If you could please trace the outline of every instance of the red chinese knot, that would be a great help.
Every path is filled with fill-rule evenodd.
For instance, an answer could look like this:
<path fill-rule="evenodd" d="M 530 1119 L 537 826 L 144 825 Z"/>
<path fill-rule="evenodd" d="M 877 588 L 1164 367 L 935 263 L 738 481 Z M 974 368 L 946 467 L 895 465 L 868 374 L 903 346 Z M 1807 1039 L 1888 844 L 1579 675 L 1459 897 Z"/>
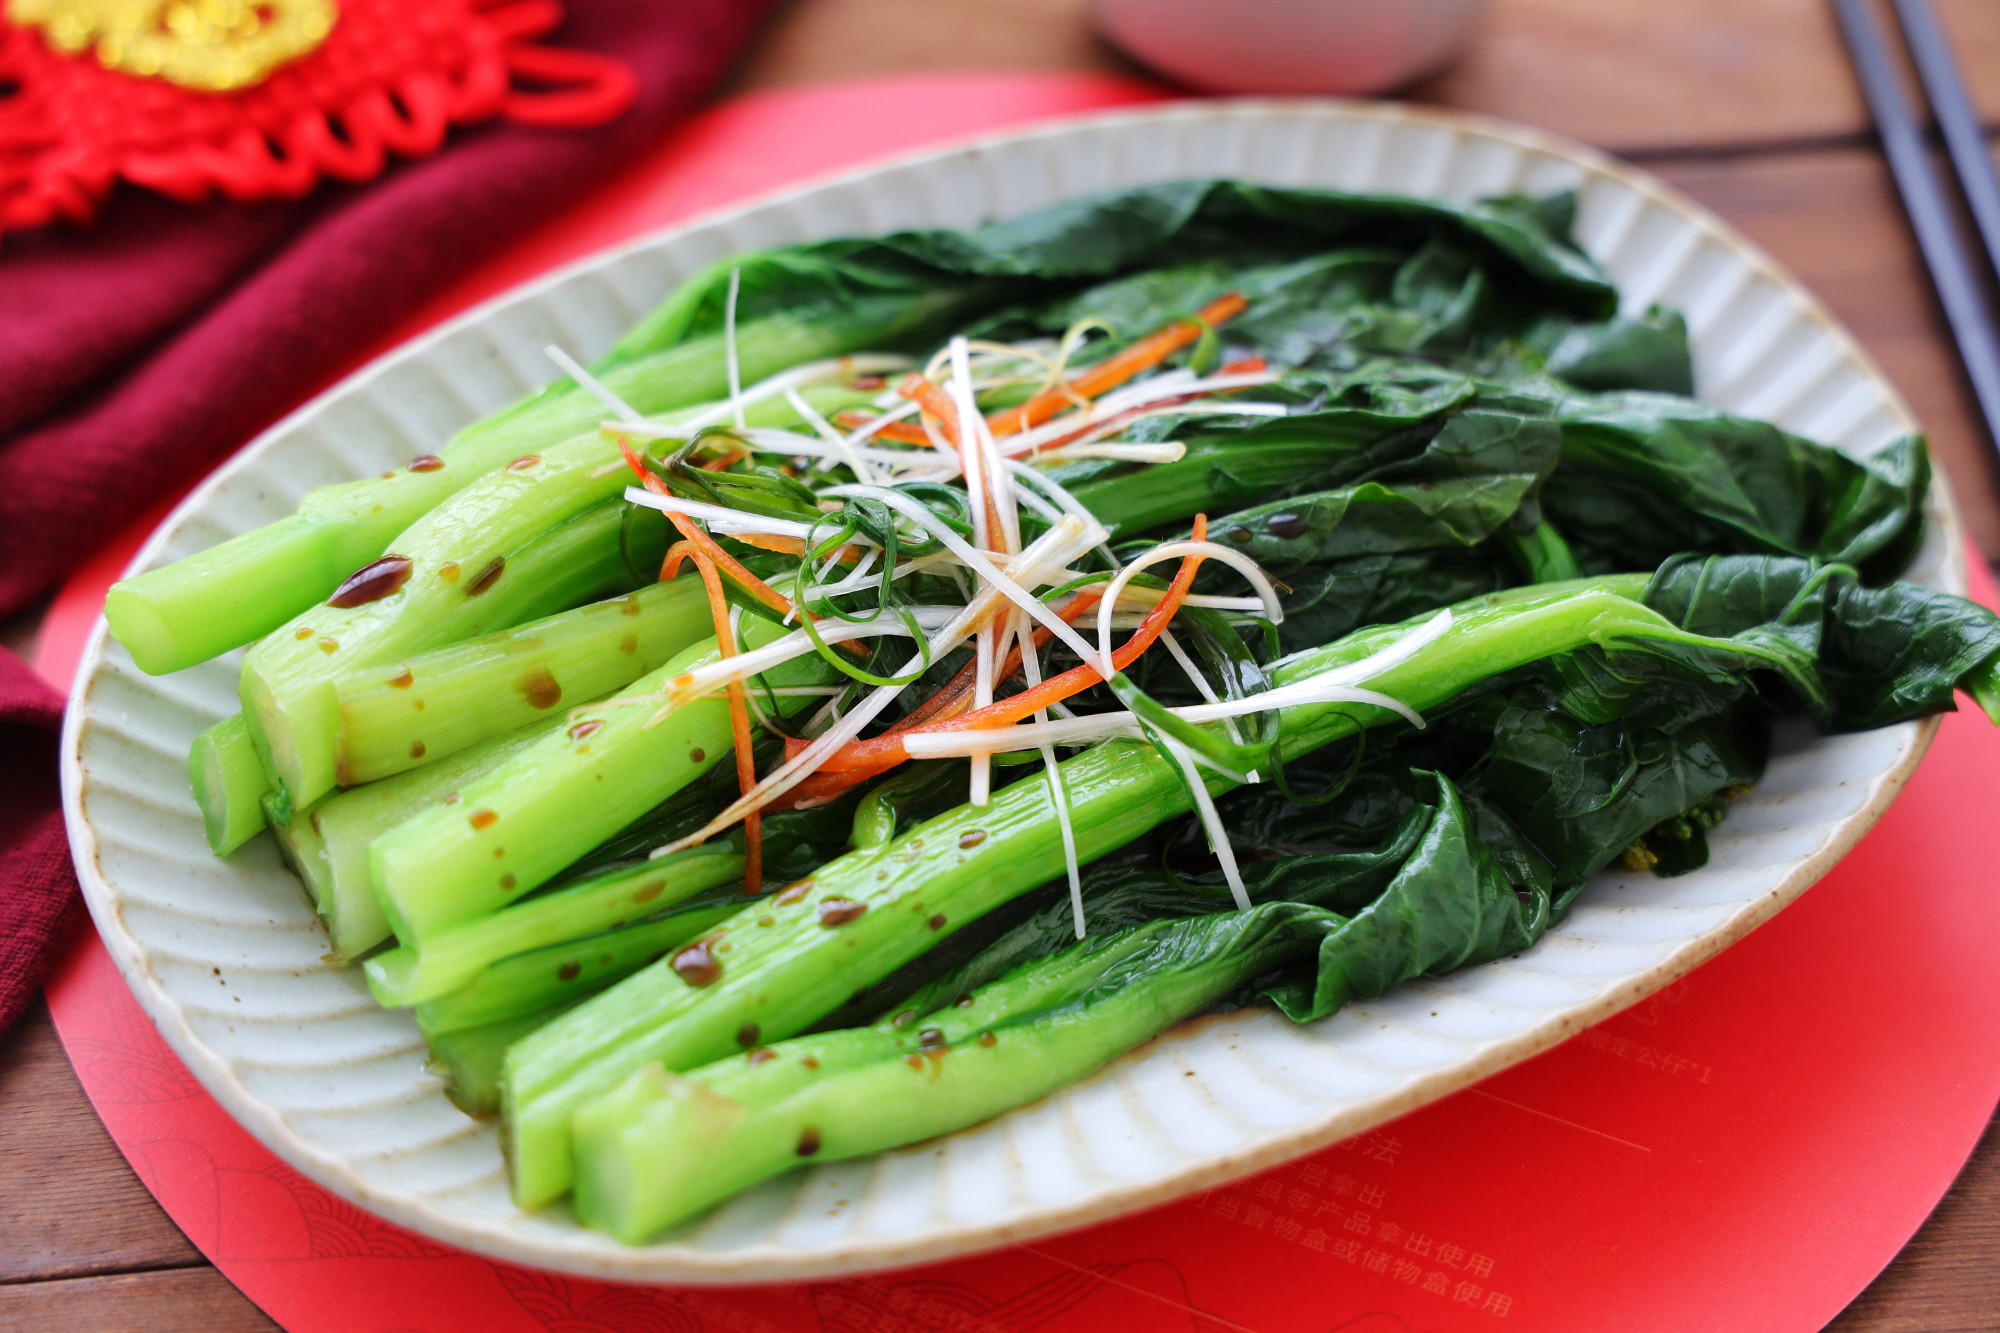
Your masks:
<path fill-rule="evenodd" d="M 104 50 L 65 53 L 39 28 L 0 17 L 0 234 L 64 219 L 87 222 L 118 179 L 145 186 L 185 202 L 200 202 L 216 191 L 238 202 L 305 195 L 323 176 L 354 183 L 378 176 L 390 152 L 414 158 L 438 151 L 449 127 L 500 117 L 544 128 L 583 128 L 614 118 L 632 104 L 637 84 L 626 65 L 605 55 L 536 45 L 563 17 L 558 0 L 341 0 L 331 29 L 305 55 L 278 66 L 262 81 L 232 92 L 212 92 L 106 67 Z"/>

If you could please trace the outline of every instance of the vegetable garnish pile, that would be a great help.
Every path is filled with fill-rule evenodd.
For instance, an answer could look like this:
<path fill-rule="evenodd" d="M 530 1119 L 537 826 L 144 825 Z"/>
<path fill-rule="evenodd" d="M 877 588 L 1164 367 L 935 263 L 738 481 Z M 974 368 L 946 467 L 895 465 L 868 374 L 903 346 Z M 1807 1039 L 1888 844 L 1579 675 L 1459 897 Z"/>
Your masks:
<path fill-rule="evenodd" d="M 170 672 L 246 643 L 241 712 L 199 738 L 190 771 L 218 855 L 270 828 L 325 921 L 336 959 L 359 963 L 382 1004 L 414 1009 L 448 1093 L 469 1113 L 501 1112 L 515 1198 L 530 1208 L 570 1195 L 581 1219 L 637 1244 L 800 1162 L 863 1155 L 967 1126 L 1064 1086 L 1194 1013 L 1267 1001 L 1302 1023 L 1405 982 L 1530 947 L 1607 864 L 1674 875 L 1705 864 L 1707 832 L 1763 770 L 1774 715 L 1802 711 L 1824 732 L 1877 727 L 1950 709 L 1960 689 L 2000 718 L 2000 618 L 1965 600 L 1896 581 L 1921 543 L 1930 463 L 1915 437 L 1862 460 L 1696 402 L 1683 322 L 1665 309 L 1619 315 L 1616 291 L 1568 238 L 1572 200 L 1503 198 L 1466 205 L 1188 181 L 1083 200 L 974 230 L 835 241 L 730 259 L 687 284 L 588 370 L 555 351 L 567 378 L 380 478 L 314 490 L 292 517 L 116 587 L 106 614 L 143 669 Z"/>

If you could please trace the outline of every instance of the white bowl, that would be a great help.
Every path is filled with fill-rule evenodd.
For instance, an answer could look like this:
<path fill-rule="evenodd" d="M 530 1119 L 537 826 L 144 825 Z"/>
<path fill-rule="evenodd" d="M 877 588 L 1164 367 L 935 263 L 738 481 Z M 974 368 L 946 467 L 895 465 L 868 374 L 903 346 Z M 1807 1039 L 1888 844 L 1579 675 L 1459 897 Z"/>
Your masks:
<path fill-rule="evenodd" d="M 325 936 L 267 838 L 220 862 L 207 853 L 184 771 L 191 738 L 235 706 L 236 655 L 165 678 L 145 677 L 99 624 L 81 664 L 62 744 L 65 809 L 78 872 L 99 931 L 141 1003 L 202 1085 L 275 1154 L 336 1193 L 420 1233 L 498 1258 L 620 1280 L 702 1282 L 792 1279 L 945 1257 L 1107 1217 L 1203 1188 L 1344 1138 L 1539 1052 L 1693 968 L 1781 909 L 1849 849 L 1901 788 L 1936 728 L 1933 722 L 1826 740 L 1786 730 L 1764 781 L 1713 835 L 1713 863 L 1684 878 L 1604 875 L 1565 924 L 1523 955 L 1406 988 L 1303 1028 L 1261 1009 L 1190 1023 L 1061 1094 L 943 1140 L 868 1160 L 820 1165 L 765 1184 L 662 1243 L 633 1249 L 578 1226 L 560 1209 L 525 1215 L 509 1203 L 494 1125 L 463 1118 L 440 1093 L 409 1015 L 376 1008 L 356 972 L 324 965 Z M 273 428 L 194 492 L 144 547 L 133 568 L 151 568 L 288 513 L 308 487 L 390 468 L 550 377 L 540 349 L 551 341 L 591 358 L 686 276 L 729 252 L 844 234 L 970 224 L 1116 186 L 1202 175 L 1454 198 L 1575 187 L 1581 240 L 1618 281 L 1629 309 L 1665 300 L 1688 316 L 1702 396 L 1866 456 L 1913 426 L 1896 393 L 1815 300 L 1734 232 L 1654 179 L 1580 147 L 1510 125 L 1389 105 L 1244 101 L 1113 112 L 922 154 L 711 215 L 567 268 L 506 295 L 382 358 Z M 1930 496 L 1931 533 L 1909 577 L 1932 587 L 1963 591 L 1957 524 L 1941 484 Z"/>
<path fill-rule="evenodd" d="M 1212 92 L 1280 94 L 1366 94 L 1397 88 L 1445 64 L 1469 42 L 1487 6 L 1487 0 L 1093 0 L 1093 20 L 1101 32 L 1139 61 L 1182 82 Z"/>

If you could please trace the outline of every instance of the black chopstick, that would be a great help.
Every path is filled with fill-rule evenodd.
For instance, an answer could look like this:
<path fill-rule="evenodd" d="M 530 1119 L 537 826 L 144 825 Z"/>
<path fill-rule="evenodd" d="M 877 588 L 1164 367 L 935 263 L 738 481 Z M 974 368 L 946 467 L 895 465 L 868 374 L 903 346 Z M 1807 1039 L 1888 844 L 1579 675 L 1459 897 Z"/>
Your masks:
<path fill-rule="evenodd" d="M 1849 52 L 1880 137 L 1882 146 L 1980 408 L 1991 443 L 2000 449 L 2000 337 L 1982 292 L 1980 275 L 1952 218 L 1944 186 L 1930 158 L 1918 118 L 1905 97 L 1889 61 L 1884 36 L 1865 0 L 1832 0 Z M 1928 27 L 1946 67 L 1950 67 L 1949 53 L 1934 22 Z M 1955 68 L 1950 80 L 1957 85 Z"/>
<path fill-rule="evenodd" d="M 1907 45 L 1948 148 L 1959 183 L 1981 237 L 1989 264 L 2000 274 L 2000 174 L 1996 174 L 1976 112 L 1967 94 L 1957 62 L 1929 0 L 1894 0 Z"/>

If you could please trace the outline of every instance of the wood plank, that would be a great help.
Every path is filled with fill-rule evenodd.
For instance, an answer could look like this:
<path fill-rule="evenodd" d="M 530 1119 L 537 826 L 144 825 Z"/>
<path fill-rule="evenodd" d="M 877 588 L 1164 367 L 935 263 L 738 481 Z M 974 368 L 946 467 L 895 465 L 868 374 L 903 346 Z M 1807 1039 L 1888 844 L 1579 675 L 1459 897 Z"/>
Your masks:
<path fill-rule="evenodd" d="M 1852 149 L 1652 164 L 1662 176 L 1733 223 L 1804 281 L 1855 334 L 1909 401 L 1928 435 L 1935 457 L 1952 482 L 1972 540 L 1991 558 L 2000 557 L 2000 471 L 1973 415 L 1972 402 L 1882 160 L 1872 150 Z"/>
<path fill-rule="evenodd" d="M 1996 1117 L 1966 1168 L 1925 1225 L 1883 1274 L 1828 1327 L 1828 1333 L 1965 1333 L 1993 1329 L 2000 1320 L 2000 1117 Z"/>
<path fill-rule="evenodd" d="M 0 1333 L 46 1333 L 50 1330 L 73 1329 L 96 1333 L 161 1333 L 168 1330 L 208 1333 L 279 1333 L 279 1327 L 213 1268 L 200 1267 L 0 1286 Z"/>
<path fill-rule="evenodd" d="M 1420 100 L 1517 119 L 1625 153 L 1653 154 L 1862 137 L 1869 124 L 1826 0 L 1677 0 L 1669 4 L 1606 3 L 1602 0 L 1495 0 L 1481 37 L 1456 66 L 1410 90 Z M 1130 73 L 1136 68 L 1089 31 L 1089 0 L 794 0 L 777 10 L 731 80 L 732 90 L 909 73 L 975 69 L 1054 69 Z M 1936 0 L 1981 108 L 1991 121 L 2000 122 L 2000 7 L 1989 0 Z"/>
<path fill-rule="evenodd" d="M 130 1168 L 92 1110 L 62 1050 L 44 1006 L 38 1002 L 0 1042 L 0 1182 L 0 1282 L 202 1263 L 202 1256 L 172 1222 Z"/>
<path fill-rule="evenodd" d="M 1677 0 L 1664 4 L 1607 4 L 1600 0 L 1495 0 L 1486 32 L 1457 66 L 1412 91 L 1417 98 L 1522 120 L 1622 152 L 1653 153 L 1857 137 L 1868 133 L 1868 119 L 1827 0 Z M 1987 0 L 1934 0 L 1941 19 L 1954 40 L 1979 106 L 1989 119 L 2000 119 L 2000 7 Z"/>

